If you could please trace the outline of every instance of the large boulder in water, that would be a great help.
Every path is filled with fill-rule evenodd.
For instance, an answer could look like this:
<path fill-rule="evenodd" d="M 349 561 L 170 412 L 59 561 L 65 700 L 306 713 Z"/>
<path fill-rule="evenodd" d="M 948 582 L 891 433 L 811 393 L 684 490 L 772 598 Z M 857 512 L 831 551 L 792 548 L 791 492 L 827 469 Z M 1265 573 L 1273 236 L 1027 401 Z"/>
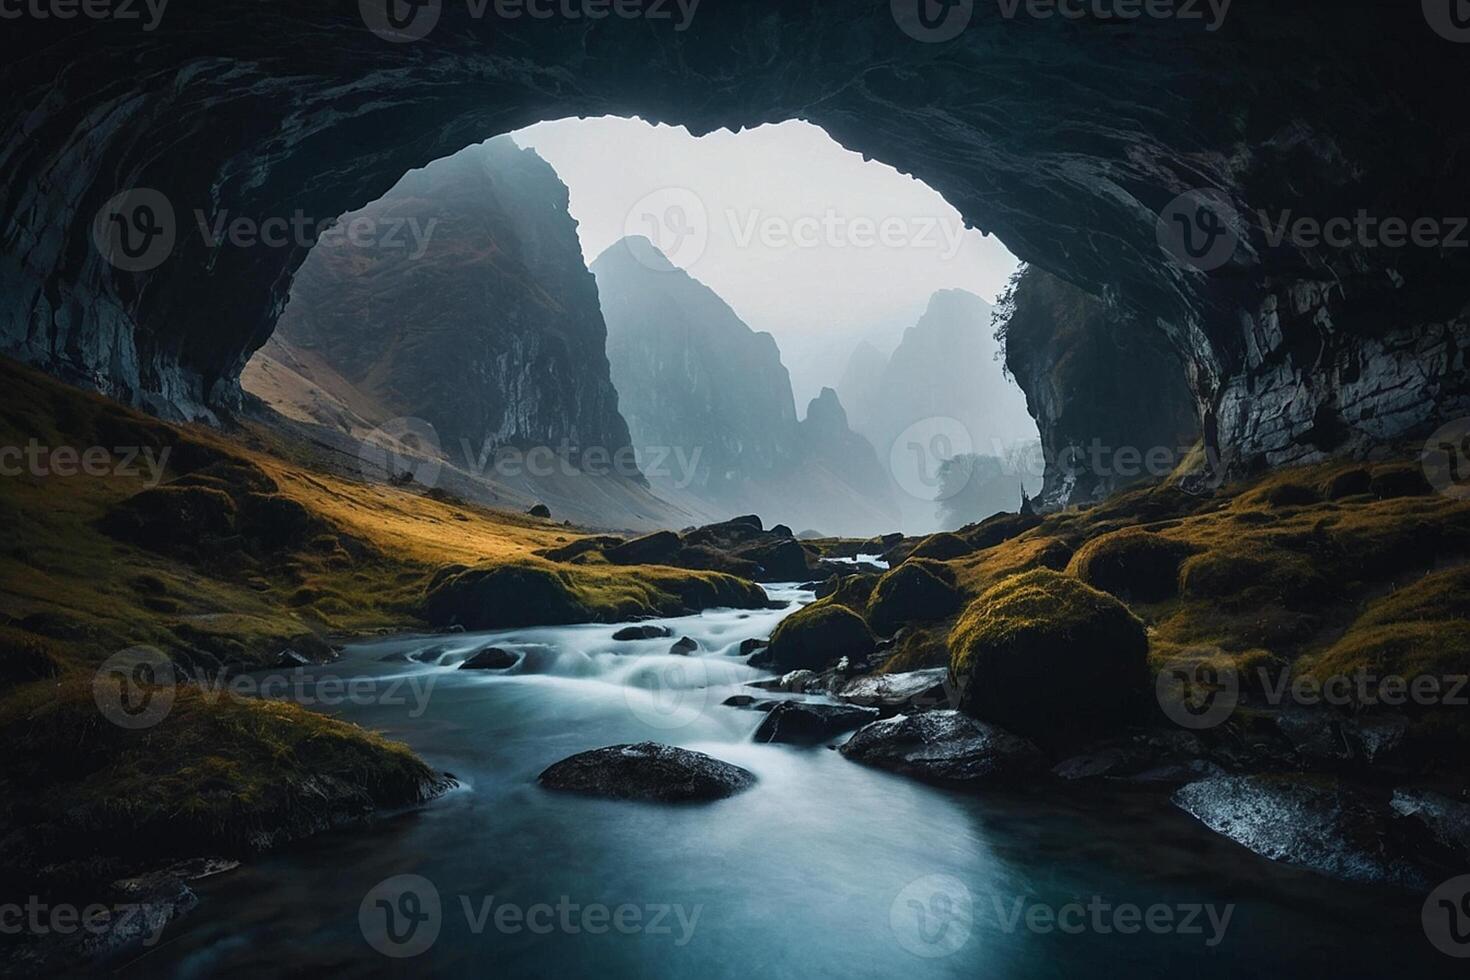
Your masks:
<path fill-rule="evenodd" d="M 781 622 L 772 634 L 769 645 L 763 653 L 761 664 L 782 672 L 800 669 L 822 670 L 845 656 L 855 661 L 867 657 L 875 649 L 876 639 L 862 618 L 845 606 L 827 603 L 807 606 Z"/>
<path fill-rule="evenodd" d="M 947 668 L 933 668 L 892 674 L 870 674 L 854 678 L 835 691 L 834 696 L 843 701 L 863 706 L 875 707 L 891 713 L 895 709 L 925 709 L 947 705 L 950 698 Z"/>
<path fill-rule="evenodd" d="M 1148 642 L 1144 624 L 1114 597 L 1058 572 L 1041 569 L 1004 579 L 971 603 L 950 633 L 951 670 L 960 709 L 979 719 L 992 722 L 1024 735 L 1047 739 L 1070 732 L 1099 730 L 1133 715 L 1147 686 Z"/>
<path fill-rule="evenodd" d="M 851 705 L 785 700 L 773 704 L 752 738 L 755 742 L 772 743 L 815 744 L 878 719 L 880 713 L 875 709 Z"/>
<path fill-rule="evenodd" d="M 879 636 L 891 636 L 904 626 L 941 620 L 958 610 L 962 596 L 953 581 L 953 575 L 942 563 L 911 559 L 878 579 L 868 603 L 868 621 Z"/>
<path fill-rule="evenodd" d="M 1043 771 L 1046 761 L 1037 746 L 1025 739 L 952 710 L 941 710 L 880 720 L 861 728 L 839 749 L 844 756 L 854 761 L 939 783 L 971 785 L 1005 780 Z"/>
<path fill-rule="evenodd" d="M 421 614 L 432 626 L 443 627 L 458 624 L 469 630 L 486 630 L 538 625 L 560 625 L 588 621 L 593 614 L 576 595 L 564 573 L 556 569 L 526 565 L 490 565 L 456 571 L 432 581 L 421 606 Z"/>
<path fill-rule="evenodd" d="M 1349 788 L 1334 778 L 1295 773 L 1216 777 L 1188 784 L 1175 792 L 1172 802 L 1210 828 L 1264 857 L 1351 882 L 1390 883 L 1417 888 L 1427 885 L 1429 878 L 1409 855 L 1421 849 L 1422 828 L 1402 818 L 1364 791 Z"/>
<path fill-rule="evenodd" d="M 716 800 L 746 790 L 755 783 L 755 776 L 747 770 L 701 753 L 652 742 L 604 747 L 576 754 L 553 764 L 540 774 L 538 781 L 547 788 L 617 799 L 669 802 Z"/>

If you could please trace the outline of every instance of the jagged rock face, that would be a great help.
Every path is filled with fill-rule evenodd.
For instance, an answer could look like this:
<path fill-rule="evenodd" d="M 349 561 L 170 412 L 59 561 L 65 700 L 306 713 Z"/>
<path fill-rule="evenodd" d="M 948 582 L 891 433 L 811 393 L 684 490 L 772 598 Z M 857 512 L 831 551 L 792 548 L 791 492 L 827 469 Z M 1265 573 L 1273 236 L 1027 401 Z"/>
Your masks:
<path fill-rule="evenodd" d="M 61 374 L 172 415 L 209 415 L 232 404 L 242 364 L 269 336 L 309 243 L 210 246 L 194 228 L 194 216 L 331 218 L 376 199 L 410 168 L 539 119 L 577 114 L 628 113 L 703 130 L 801 117 L 827 129 L 838 141 L 927 181 L 976 225 L 997 235 L 1021 258 L 1102 298 L 1130 329 L 1157 335 L 1177 349 L 1209 438 L 1232 465 L 1302 458 L 1423 431 L 1470 410 L 1465 354 L 1468 249 L 1273 242 L 1253 217 L 1227 263 L 1207 272 L 1172 258 L 1159 243 L 1159 216 L 1183 190 L 1215 188 L 1237 213 L 1424 218 L 1463 215 L 1466 136 L 1459 91 L 1465 50 L 1432 28 L 1420 3 L 1234 4 L 1225 19 L 1148 17 L 1126 22 L 1006 14 L 1004 4 L 946 5 L 947 38 L 899 27 L 887 0 L 771 3 L 704 3 L 688 25 L 666 4 L 669 19 L 473 17 L 471 5 L 444 3 L 431 36 L 408 44 L 386 40 L 363 26 L 372 3 L 220 0 L 209 5 L 171 6 L 151 31 L 132 20 L 7 21 L 2 76 L 13 107 L 4 119 L 0 336 L 6 349 Z M 140 272 L 112 267 L 92 244 L 93 219 L 113 196 L 133 187 L 162 190 L 176 215 L 178 238 L 164 262 Z"/>
<path fill-rule="evenodd" d="M 645 237 L 629 237 L 613 245 L 593 263 L 608 331 L 607 352 L 622 409 L 651 481 L 666 492 L 687 492 L 719 513 L 755 511 L 778 521 L 848 533 L 870 534 L 893 527 L 898 520 L 886 474 L 869 442 L 851 430 L 836 392 L 829 388 L 811 402 L 805 419 L 797 420 L 789 375 L 772 335 L 754 331 L 712 290 L 677 267 Z"/>
<path fill-rule="evenodd" d="M 886 505 L 889 474 L 880 462 L 872 445 L 863 436 L 850 429 L 847 414 L 835 390 L 824 387 L 818 397 L 810 402 L 805 416 L 801 422 L 799 435 L 807 458 L 819 460 L 851 487 L 862 490 Z"/>
<path fill-rule="evenodd" d="M 973 451 L 1000 456 L 1005 446 L 1034 437 L 1035 428 L 1019 390 L 1003 381 L 993 362 L 996 354 L 990 304 L 974 294 L 956 288 L 934 292 L 920 321 L 908 329 L 884 367 L 875 397 L 854 410 L 858 429 L 884 453 L 908 427 L 932 418 L 955 419 L 964 429 L 955 435 L 968 445 L 955 445 L 954 452 Z"/>
<path fill-rule="evenodd" d="M 1101 302 L 1038 268 L 1027 268 L 1014 289 L 1014 309 L 1005 325 L 1006 366 L 1026 393 L 1028 409 L 1038 422 L 1045 465 L 1040 505 L 1051 508 L 1093 502 L 1128 484 L 1166 476 L 1183 461 L 1200 436 L 1196 403 L 1187 386 L 1179 355 L 1155 334 L 1114 322 Z"/>
<path fill-rule="evenodd" d="M 380 200 L 341 219 L 341 235 L 323 240 L 304 262 L 276 331 L 283 341 L 321 356 L 345 380 L 394 417 L 409 416 L 430 422 L 450 456 L 475 461 L 486 451 L 508 445 L 552 447 L 575 459 L 592 446 L 609 458 L 630 444 L 604 352 L 606 333 L 594 279 L 585 268 L 565 186 L 542 158 L 502 137 L 409 173 Z"/>
<path fill-rule="evenodd" d="M 675 266 L 645 238 L 632 237 L 615 243 L 592 264 L 608 328 L 607 357 L 636 446 L 646 453 L 676 451 L 691 461 L 697 449 L 700 460 L 694 474 L 679 474 L 683 481 L 720 498 L 745 481 L 787 469 L 796 460 L 796 414 L 789 378 L 773 336 L 751 330 L 714 291 Z"/>

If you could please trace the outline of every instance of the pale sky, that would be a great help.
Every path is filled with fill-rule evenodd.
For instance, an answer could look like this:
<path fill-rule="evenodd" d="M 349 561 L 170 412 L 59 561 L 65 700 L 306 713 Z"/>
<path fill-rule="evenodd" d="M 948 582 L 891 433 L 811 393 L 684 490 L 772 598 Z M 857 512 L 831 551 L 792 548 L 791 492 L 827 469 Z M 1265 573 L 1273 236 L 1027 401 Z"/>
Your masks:
<path fill-rule="evenodd" d="M 796 120 L 737 133 L 719 131 L 697 139 L 681 127 L 655 126 L 638 119 L 606 118 L 545 122 L 513 134 L 518 144 L 535 148 L 570 188 L 570 212 L 579 221 L 582 249 L 589 263 L 612 243 L 632 232 L 650 237 L 679 265 L 720 294 L 752 329 L 772 333 L 793 376 L 799 413 L 822 385 L 835 386 L 853 346 L 866 337 L 887 354 L 923 311 L 931 294 L 942 288 L 964 288 L 993 302 L 1018 262 L 998 240 L 964 228 L 959 214 L 929 186 L 841 147 L 819 128 Z M 998 365 L 976 365 L 984 383 L 1005 384 Z"/>

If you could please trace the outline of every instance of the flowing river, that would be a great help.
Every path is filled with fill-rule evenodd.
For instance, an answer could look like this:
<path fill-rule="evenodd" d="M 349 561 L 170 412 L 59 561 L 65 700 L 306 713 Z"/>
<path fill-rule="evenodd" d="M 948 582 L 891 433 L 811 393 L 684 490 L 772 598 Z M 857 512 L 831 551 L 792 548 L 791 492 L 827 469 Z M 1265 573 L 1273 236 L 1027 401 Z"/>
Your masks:
<path fill-rule="evenodd" d="M 124 972 L 141 976 L 256 976 L 817 977 L 906 976 L 984 978 L 1108 976 L 1146 977 L 1431 975 L 1446 969 L 1419 929 L 1420 896 L 1335 882 L 1260 859 L 1200 827 L 1152 789 L 1045 786 L 970 794 L 939 789 L 848 762 L 833 750 L 751 743 L 761 713 L 720 703 L 766 673 L 747 667 L 737 648 L 745 638 L 762 637 L 811 594 L 772 586 L 792 607 L 782 611 L 715 611 L 665 621 L 672 639 L 613 642 L 611 625 L 536 628 L 483 634 L 406 636 L 353 644 L 337 663 L 307 670 L 304 702 L 409 743 L 429 764 L 457 775 L 465 786 L 423 808 L 333 833 L 194 884 L 204 902 Z M 610 801 L 546 792 L 535 781 L 547 765 L 584 749 L 645 739 L 680 745 L 743 766 L 760 779 L 752 790 L 715 804 L 665 805 Z M 466 656 L 491 645 L 521 656 L 509 674 L 455 669 Z M 414 904 L 375 902 L 380 882 L 418 875 Z M 387 909 L 399 915 L 396 946 L 362 924 Z M 700 643 L 689 657 L 667 652 L 684 635 Z"/>

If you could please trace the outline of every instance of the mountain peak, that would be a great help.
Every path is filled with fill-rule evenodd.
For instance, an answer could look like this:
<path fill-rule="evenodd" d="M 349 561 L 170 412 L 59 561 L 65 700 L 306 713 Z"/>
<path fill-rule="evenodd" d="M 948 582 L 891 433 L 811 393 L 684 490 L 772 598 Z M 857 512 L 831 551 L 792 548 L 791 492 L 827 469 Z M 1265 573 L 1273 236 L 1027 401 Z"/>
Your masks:
<path fill-rule="evenodd" d="M 654 271 L 673 271 L 678 269 L 651 240 L 642 235 L 625 236 L 610 246 L 593 262 L 593 266 L 606 265 L 616 261 L 630 259 Z"/>

